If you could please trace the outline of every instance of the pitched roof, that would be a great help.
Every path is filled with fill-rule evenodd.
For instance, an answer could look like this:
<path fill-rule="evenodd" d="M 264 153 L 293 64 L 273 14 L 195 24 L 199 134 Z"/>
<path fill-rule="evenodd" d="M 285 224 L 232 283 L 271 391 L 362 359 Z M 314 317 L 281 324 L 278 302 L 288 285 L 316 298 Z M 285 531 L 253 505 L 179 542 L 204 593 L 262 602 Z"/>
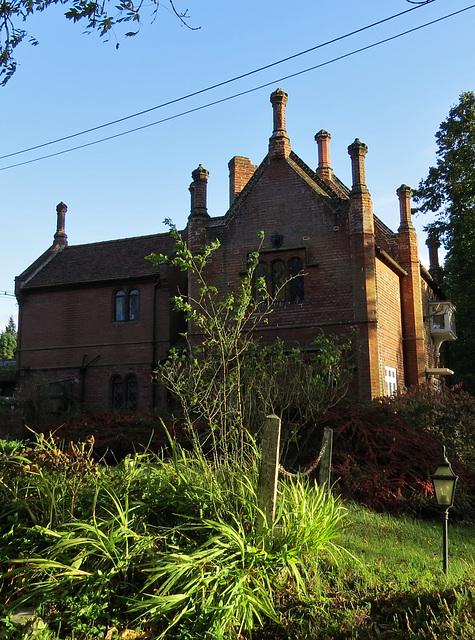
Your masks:
<path fill-rule="evenodd" d="M 42 265 L 36 261 L 18 277 L 21 289 L 27 289 L 102 282 L 114 280 L 136 279 L 159 276 L 159 268 L 144 258 L 152 252 L 170 254 L 173 250 L 175 240 L 167 233 L 87 244 L 67 246 L 55 252 L 54 247 L 43 255 L 44 260 Z"/>
<path fill-rule="evenodd" d="M 340 209 L 342 201 L 347 209 L 348 202 L 350 191 L 339 179 L 334 176 L 331 183 L 324 181 L 295 153 L 291 151 L 289 157 L 285 159 L 289 165 L 313 190 L 326 200 L 327 204 L 334 210 Z M 208 226 L 219 226 L 227 223 L 234 217 L 265 172 L 269 165 L 270 160 L 267 154 L 241 191 L 237 194 L 228 211 L 224 216 L 214 217 L 209 220 Z"/>

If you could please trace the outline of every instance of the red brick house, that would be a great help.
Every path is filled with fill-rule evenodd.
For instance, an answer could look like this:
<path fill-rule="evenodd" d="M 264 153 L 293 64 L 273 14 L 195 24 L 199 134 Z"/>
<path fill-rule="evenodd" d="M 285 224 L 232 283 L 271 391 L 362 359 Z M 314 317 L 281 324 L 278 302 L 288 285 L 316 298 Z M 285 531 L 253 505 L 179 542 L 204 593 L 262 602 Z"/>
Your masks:
<path fill-rule="evenodd" d="M 71 400 L 102 408 L 127 406 L 146 409 L 157 405 L 157 386 L 150 383 L 154 364 L 166 357 L 170 345 L 183 327 L 170 308 L 170 297 L 177 289 L 179 283 L 168 279 L 169 271 L 166 267 L 156 267 L 144 258 L 154 251 L 171 253 L 174 243 L 168 234 L 162 234 L 75 246 L 68 246 L 64 225 L 66 206 L 61 202 L 57 208 L 57 229 L 52 247 L 16 279 L 16 291 L 19 307 L 18 371 L 23 386 L 34 376 L 39 395 L 38 401 L 49 402 L 51 410 L 62 410 Z"/>
<path fill-rule="evenodd" d="M 246 267 L 248 253 L 256 250 L 259 230 L 266 232 L 257 275 L 265 277 L 272 293 L 290 276 L 294 277 L 279 294 L 267 325 L 259 330 L 259 340 L 270 343 L 277 337 L 306 349 L 318 332 L 341 332 L 357 325 L 361 346 L 357 358 L 355 389 L 359 396 L 367 399 L 394 392 L 399 387 L 415 385 L 450 373 L 440 365 L 439 343 L 455 338 L 452 306 L 443 297 L 436 242 L 429 245 L 431 265 L 429 272 L 420 264 L 416 233 L 411 220 L 410 189 L 403 184 L 397 191 L 401 224 L 395 233 L 374 215 L 365 177 L 366 146 L 357 139 L 348 147 L 352 168 L 352 185 L 349 189 L 335 175 L 330 165 L 330 135 L 322 130 L 315 137 L 318 147 L 318 166 L 314 172 L 292 151 L 285 124 L 286 93 L 279 89 L 272 94 L 274 126 L 267 155 L 258 167 L 245 157 L 234 157 L 230 163 L 230 207 L 222 217 L 210 217 L 206 208 L 208 173 L 201 165 L 192 174 L 191 211 L 185 233 L 192 251 L 217 238 L 221 244 L 207 265 L 208 277 L 223 291 L 234 288 Z M 46 386 L 51 397 L 64 397 L 64 387 L 81 402 L 104 407 L 127 405 L 141 409 L 152 409 L 161 401 L 150 378 L 155 364 L 165 356 L 183 328 L 171 309 L 170 296 L 187 285 L 169 266 L 156 267 L 143 258 L 151 252 L 172 253 L 173 242 L 167 233 L 77 246 L 68 246 L 64 223 L 66 208 L 62 203 L 57 208 L 57 229 L 52 247 L 16 279 L 16 293 L 19 304 L 19 344 L 17 358 L 20 377 L 40 371 L 46 381 L 56 381 Z"/>

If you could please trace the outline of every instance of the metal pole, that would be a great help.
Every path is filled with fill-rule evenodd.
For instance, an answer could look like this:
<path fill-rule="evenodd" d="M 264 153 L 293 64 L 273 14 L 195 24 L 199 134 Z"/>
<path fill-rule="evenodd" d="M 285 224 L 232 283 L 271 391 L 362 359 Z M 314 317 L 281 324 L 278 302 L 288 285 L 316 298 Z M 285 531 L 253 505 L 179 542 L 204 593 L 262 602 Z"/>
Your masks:
<path fill-rule="evenodd" d="M 448 571 L 448 517 L 449 509 L 446 509 L 444 513 L 443 539 L 443 570 L 446 575 Z"/>

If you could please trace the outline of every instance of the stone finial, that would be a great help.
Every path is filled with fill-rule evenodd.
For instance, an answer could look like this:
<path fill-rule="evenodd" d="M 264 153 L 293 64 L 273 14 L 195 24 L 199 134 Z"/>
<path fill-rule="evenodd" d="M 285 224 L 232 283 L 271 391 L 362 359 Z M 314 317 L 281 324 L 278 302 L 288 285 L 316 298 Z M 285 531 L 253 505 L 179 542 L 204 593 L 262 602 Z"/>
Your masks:
<path fill-rule="evenodd" d="M 354 142 L 347 149 L 352 161 L 352 178 L 353 180 L 352 191 L 366 191 L 367 189 L 365 179 L 365 156 L 368 150 L 367 144 L 362 143 L 357 137 Z"/>
<path fill-rule="evenodd" d="M 318 146 L 318 160 L 317 175 L 325 179 L 331 179 L 332 175 L 332 169 L 330 163 L 330 146 L 329 142 L 332 136 L 328 132 L 322 129 L 314 136 Z"/>
<path fill-rule="evenodd" d="M 67 211 L 67 207 L 62 201 L 56 206 L 57 218 L 57 228 L 56 232 L 54 236 L 54 244 L 63 247 L 67 246 L 67 236 L 65 230 L 65 215 Z"/>
<path fill-rule="evenodd" d="M 269 154 L 271 158 L 284 157 L 288 157 L 291 151 L 290 140 L 286 132 L 285 115 L 285 109 L 288 99 L 288 95 L 283 90 L 279 88 L 271 94 L 270 99 L 273 106 L 273 134 L 270 139 L 269 148 Z"/>
<path fill-rule="evenodd" d="M 208 181 L 209 177 L 209 173 L 201 164 L 192 172 L 191 176 L 192 174 L 193 181 L 204 180 Z"/>

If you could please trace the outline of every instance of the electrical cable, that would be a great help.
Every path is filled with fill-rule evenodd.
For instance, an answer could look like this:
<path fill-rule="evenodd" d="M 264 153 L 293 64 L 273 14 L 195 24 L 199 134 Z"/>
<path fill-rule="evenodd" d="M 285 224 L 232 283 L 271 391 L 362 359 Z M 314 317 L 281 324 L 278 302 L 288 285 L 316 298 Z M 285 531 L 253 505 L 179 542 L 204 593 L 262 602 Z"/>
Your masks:
<path fill-rule="evenodd" d="M 0 167 L 1 171 L 21 166 L 60 155 L 98 144 L 172 120 L 248 94 L 309 72 L 349 57 L 417 31 L 474 8 L 475 4 L 423 24 L 379 41 L 352 51 L 332 59 L 297 72 L 288 75 L 241 92 L 208 103 L 179 113 L 145 125 L 74 147 L 4 167 Z"/>
<path fill-rule="evenodd" d="M 232 78 L 180 97 L 130 115 L 72 134 L 44 143 L 15 152 L 0 156 L 1 160 L 45 147 L 111 126 L 185 100 L 237 81 L 286 62 L 347 38 L 406 14 L 420 7 L 419 5 L 393 15 L 366 26 L 345 34 L 295 54 L 286 57 L 282 59 Z M 426 0 L 423 4 L 430 4 L 436 0 Z"/>

